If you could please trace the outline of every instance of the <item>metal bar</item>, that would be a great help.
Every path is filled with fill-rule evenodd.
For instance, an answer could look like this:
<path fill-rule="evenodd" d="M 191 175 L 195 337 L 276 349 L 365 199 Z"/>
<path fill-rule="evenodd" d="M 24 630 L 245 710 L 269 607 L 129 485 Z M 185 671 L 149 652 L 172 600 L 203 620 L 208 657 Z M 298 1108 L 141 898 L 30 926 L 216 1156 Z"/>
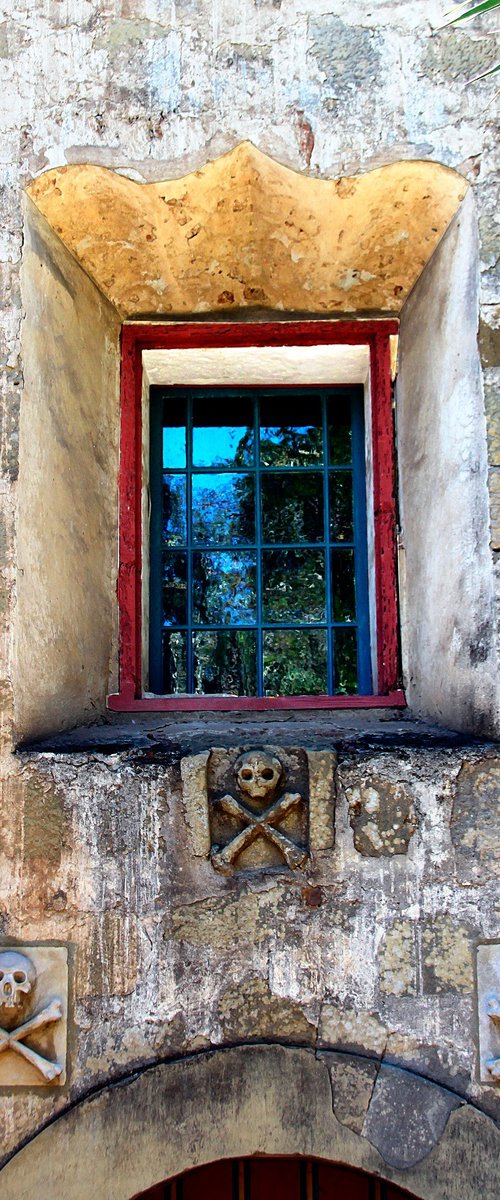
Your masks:
<path fill-rule="evenodd" d="M 191 552 L 192 544 L 192 482 L 191 478 L 192 458 L 192 395 L 188 394 L 187 398 L 186 421 L 186 503 L 187 511 L 186 515 L 187 547 L 186 583 L 187 589 L 187 625 L 188 629 L 186 651 L 186 667 L 187 687 L 190 692 L 194 691 L 193 649 L 192 628 L 192 556 Z"/>
<path fill-rule="evenodd" d="M 363 399 L 361 394 L 353 394 L 352 407 L 353 500 L 355 584 L 356 614 L 358 627 L 357 650 L 357 681 L 358 691 L 368 695 L 372 690 L 368 580 L 367 529 L 365 468 L 365 445 Z"/>
<path fill-rule="evenodd" d="M 256 571 L 257 628 L 257 696 L 261 698 L 264 694 L 263 663 L 262 601 L 262 579 L 261 504 L 260 467 L 260 412 L 259 397 L 254 395 L 254 428 L 256 473 L 255 480 L 255 503 L 256 537 L 257 554 Z"/>
<path fill-rule="evenodd" d="M 192 543 L 192 550 L 213 553 L 230 553 L 234 551 L 243 552 L 257 551 L 260 547 L 255 543 L 236 544 Z M 299 553 L 303 550 L 320 550 L 325 549 L 325 542 L 298 542 L 296 543 L 261 543 L 260 549 L 268 551 L 281 550 L 295 550 Z M 330 548 L 349 549 L 355 549 L 355 541 L 330 541 Z M 174 545 L 167 545 L 166 550 L 176 553 L 186 550 L 186 544 L 179 543 Z"/>
<path fill-rule="evenodd" d="M 150 448 L 150 574 L 149 583 L 150 599 L 149 606 L 150 622 L 149 667 L 149 689 L 160 694 L 165 692 L 165 685 L 163 665 L 163 630 L 162 573 L 163 475 L 162 431 L 163 425 L 163 402 L 152 400 L 150 412 L 150 427 L 151 431 Z"/>
<path fill-rule="evenodd" d="M 255 632 L 258 624 L 214 624 L 210 625 L 193 623 L 191 628 L 197 632 Z M 267 622 L 261 622 L 261 628 L 266 631 L 287 630 L 304 630 L 325 629 L 329 628 L 326 622 L 305 623 L 297 622 L 281 622 L 277 623 Z M 333 628 L 357 629 L 357 622 L 330 622 Z M 165 632 L 184 632 L 189 628 L 185 625 L 172 625 L 165 627 Z"/>
<path fill-rule="evenodd" d="M 330 537 L 330 513 L 328 425 L 327 396 L 324 392 L 321 397 L 323 428 L 323 455 L 324 469 L 323 473 L 324 499 L 325 566 L 326 598 L 326 615 L 328 624 L 327 641 L 327 690 L 329 695 L 333 694 L 334 688 L 333 636 L 332 627 L 331 562 Z"/>

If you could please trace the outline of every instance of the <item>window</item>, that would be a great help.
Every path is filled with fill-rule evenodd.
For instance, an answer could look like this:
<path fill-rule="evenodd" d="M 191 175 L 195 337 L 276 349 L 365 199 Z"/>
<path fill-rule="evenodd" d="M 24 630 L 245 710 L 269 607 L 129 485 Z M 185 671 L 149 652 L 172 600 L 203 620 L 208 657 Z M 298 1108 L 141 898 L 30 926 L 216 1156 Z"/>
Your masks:
<path fill-rule="evenodd" d="M 120 692 L 107 700 L 114 710 L 310 708 L 405 704 L 398 687 L 396 598 L 394 469 L 389 337 L 399 328 L 394 320 L 359 321 L 349 324 L 338 321 L 131 325 L 122 329 L 122 359 L 120 471 Z"/>
<path fill-rule="evenodd" d="M 161 694 L 227 694 L 253 696 L 342 695 L 371 693 L 366 526 L 363 388 L 346 389 L 151 389 L 151 430 L 150 643 L 149 690 Z"/>

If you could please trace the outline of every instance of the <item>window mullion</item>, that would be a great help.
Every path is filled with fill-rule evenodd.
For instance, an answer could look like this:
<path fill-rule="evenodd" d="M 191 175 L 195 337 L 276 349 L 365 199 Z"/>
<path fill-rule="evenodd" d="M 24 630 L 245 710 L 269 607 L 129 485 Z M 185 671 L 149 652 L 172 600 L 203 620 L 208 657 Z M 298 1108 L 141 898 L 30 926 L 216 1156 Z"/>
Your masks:
<path fill-rule="evenodd" d="M 329 695 L 333 695 L 334 690 L 333 647 L 333 640 L 334 634 L 332 626 L 331 563 L 330 532 L 329 460 L 328 443 L 328 420 L 327 399 L 324 392 L 321 396 L 322 410 L 323 436 L 323 455 L 324 465 L 323 469 L 324 487 L 324 525 L 325 547 L 326 616 L 327 628 L 327 690 Z"/>
<path fill-rule="evenodd" d="M 188 693 L 194 693 L 193 631 L 192 612 L 192 579 L 193 575 L 192 566 L 192 410 L 193 406 L 192 397 L 189 393 L 187 397 L 186 422 L 186 491 L 187 518 L 186 525 L 187 542 L 186 551 L 187 623 L 186 666 L 187 688 Z"/>
<path fill-rule="evenodd" d="M 254 396 L 254 433 L 255 455 L 255 508 L 256 530 L 256 562 L 257 636 L 257 696 L 262 697 L 264 693 L 263 668 L 262 595 L 262 562 L 261 545 L 262 541 L 261 526 L 261 509 L 260 442 L 259 397 Z"/>

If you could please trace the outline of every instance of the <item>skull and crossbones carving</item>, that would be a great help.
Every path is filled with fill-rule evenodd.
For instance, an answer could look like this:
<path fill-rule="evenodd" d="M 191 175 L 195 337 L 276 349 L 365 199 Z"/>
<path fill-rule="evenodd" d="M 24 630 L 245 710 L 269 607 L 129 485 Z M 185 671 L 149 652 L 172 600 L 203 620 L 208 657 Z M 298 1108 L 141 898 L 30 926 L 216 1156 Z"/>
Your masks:
<path fill-rule="evenodd" d="M 21 952 L 12 950 L 0 952 L 0 1053 L 9 1049 L 20 1055 L 38 1071 L 47 1082 L 51 1082 L 63 1072 L 63 1066 L 57 1062 L 52 1062 L 25 1044 L 23 1040 L 36 1031 L 60 1020 L 63 1014 L 62 1003 L 56 998 L 40 1012 L 23 1021 L 27 1008 L 31 1004 L 36 981 L 36 969 L 31 960 Z"/>
<path fill-rule="evenodd" d="M 223 847 L 215 846 L 211 853 L 212 864 L 218 870 L 224 873 L 231 871 L 239 855 L 257 839 L 262 838 L 272 844 L 279 852 L 286 864 L 293 869 L 301 868 L 307 857 L 307 851 L 293 842 L 289 836 L 277 828 L 287 815 L 303 804 L 301 793 L 286 792 L 276 799 L 283 773 L 282 763 L 277 757 L 263 750 L 245 752 L 237 760 L 234 767 L 235 782 L 244 800 L 240 800 L 228 794 L 215 802 L 219 810 L 243 823 L 244 828 Z"/>
<path fill-rule="evenodd" d="M 488 998 L 487 1007 L 487 1012 L 490 1019 L 493 1023 L 496 1029 L 500 1032 L 500 1000 L 498 996 Z M 487 1060 L 486 1066 L 489 1073 L 495 1081 L 500 1081 L 500 1058 L 497 1057 Z"/>

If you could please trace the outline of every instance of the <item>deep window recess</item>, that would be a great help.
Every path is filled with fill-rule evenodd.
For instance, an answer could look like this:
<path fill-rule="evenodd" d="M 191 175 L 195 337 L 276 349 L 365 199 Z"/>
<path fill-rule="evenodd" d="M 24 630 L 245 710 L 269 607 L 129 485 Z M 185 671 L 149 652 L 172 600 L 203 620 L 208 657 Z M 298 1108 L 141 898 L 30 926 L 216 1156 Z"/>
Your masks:
<path fill-rule="evenodd" d="M 151 388 L 150 664 L 149 691 L 161 695 L 308 696 L 370 694 L 372 690 L 369 633 L 363 388 L 357 387 L 251 389 Z"/>

